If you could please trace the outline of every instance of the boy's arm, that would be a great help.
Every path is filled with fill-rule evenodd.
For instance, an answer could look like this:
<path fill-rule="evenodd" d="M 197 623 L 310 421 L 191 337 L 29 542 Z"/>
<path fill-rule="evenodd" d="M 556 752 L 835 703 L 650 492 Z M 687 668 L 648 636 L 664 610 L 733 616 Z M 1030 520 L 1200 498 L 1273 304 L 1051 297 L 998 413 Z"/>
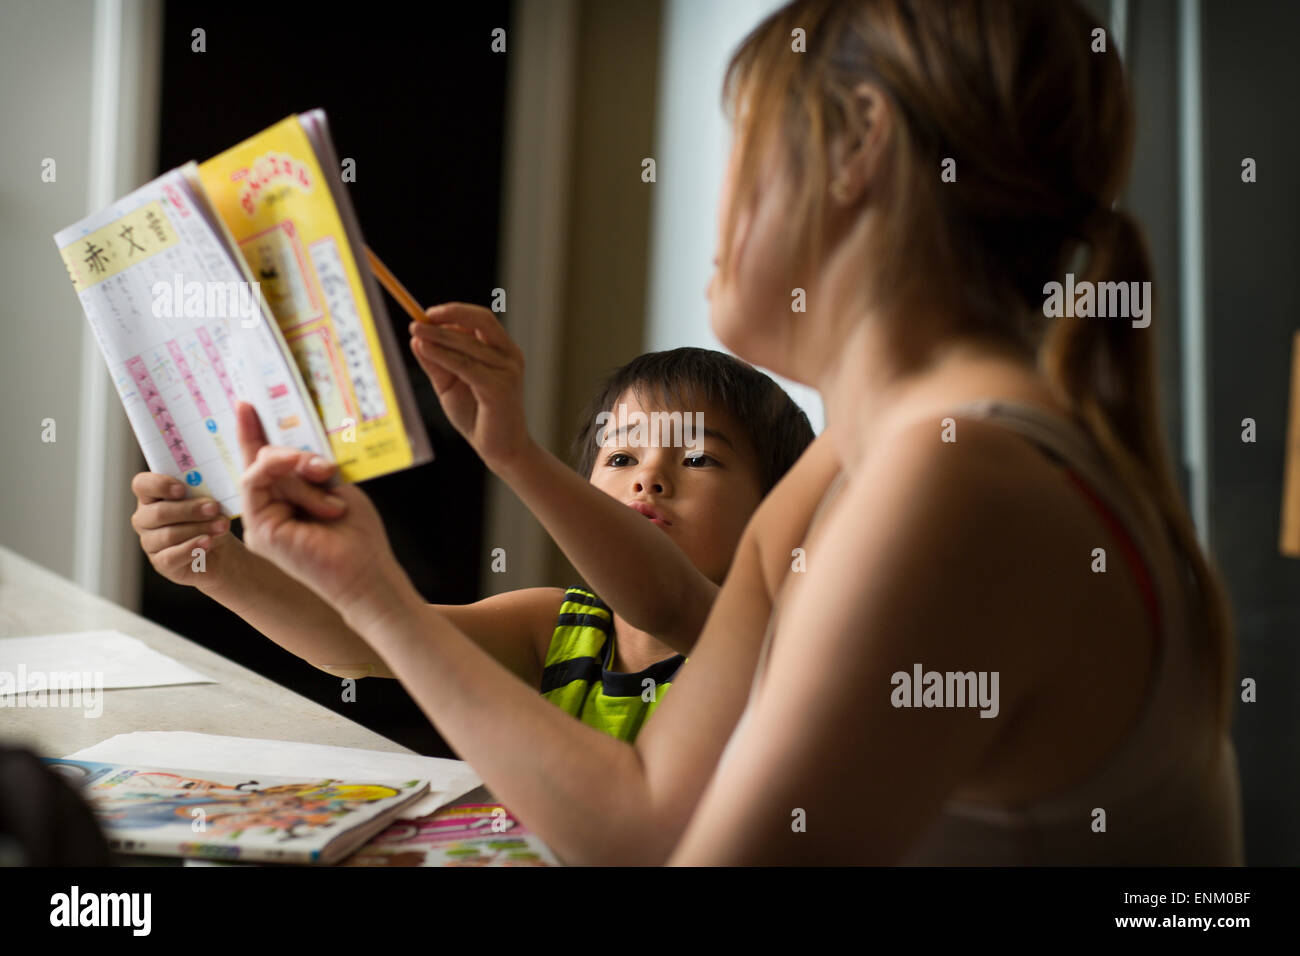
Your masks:
<path fill-rule="evenodd" d="M 318 594 L 244 546 L 239 538 L 232 536 L 226 558 L 234 558 L 233 566 L 219 582 L 198 587 L 218 604 L 228 607 L 275 643 L 317 668 L 340 678 L 396 678 L 384 661 Z M 429 605 L 520 680 L 535 688 L 542 682 L 542 663 L 538 656 L 538 631 L 554 623 L 564 592 L 558 588 L 532 588 L 492 596 L 471 605 Z"/>
<path fill-rule="evenodd" d="M 650 633 L 679 652 L 690 653 L 719 590 L 661 530 L 643 516 L 601 492 L 534 442 L 527 432 L 522 396 L 523 354 L 488 309 L 456 302 L 427 309 L 428 323 L 410 323 L 412 351 L 432 383 L 446 415 L 492 471 L 504 480 L 538 519 L 594 591 L 634 627 Z"/>
<path fill-rule="evenodd" d="M 648 632 L 680 653 L 690 654 L 720 588 L 702 574 L 660 528 L 640 514 L 592 485 L 531 439 L 513 458 L 493 463 L 493 471 L 504 480 L 541 524 L 593 590 L 632 626 Z"/>
<path fill-rule="evenodd" d="M 147 558 L 158 573 L 178 585 L 193 586 L 246 621 L 264 635 L 312 665 L 340 677 L 394 677 L 377 653 L 322 598 L 271 562 L 249 550 L 229 529 L 229 523 L 202 510 L 208 504 L 215 513 L 216 502 L 209 498 L 187 499 L 182 482 L 161 473 L 137 473 L 131 484 L 139 504 L 131 519 Z M 539 588 L 501 594 L 468 606 L 433 606 L 506 668 L 533 687 L 539 686 L 547 635 L 552 627 L 564 592 L 555 588 Z M 205 551 L 203 570 L 196 570 L 192 558 L 195 547 Z"/>
<path fill-rule="evenodd" d="M 247 549 L 232 533 L 222 549 L 216 574 L 208 581 L 200 581 L 195 584 L 204 594 L 226 607 L 277 644 L 316 667 L 341 677 L 393 676 L 372 648 L 344 622 L 337 612 L 317 595 L 271 562 Z"/>
<path fill-rule="evenodd" d="M 226 551 L 230 564 L 219 583 L 198 586 L 207 595 L 230 609 L 267 637 L 319 669 L 341 678 L 396 677 L 372 647 L 346 624 L 337 611 L 312 591 L 268 560 L 250 551 L 233 535 Z M 539 634 L 553 625 L 564 593 L 560 588 L 535 588 L 505 593 L 468 605 L 430 605 L 518 678 L 535 689 L 540 683 L 543 660 L 539 658 Z"/>
<path fill-rule="evenodd" d="M 135 475 L 130 486 L 138 501 L 130 522 L 140 539 L 141 548 L 157 573 L 175 584 L 194 587 L 236 614 L 278 644 L 317 667 L 339 666 L 342 676 L 360 676 L 369 672 L 369 664 L 381 661 L 376 653 L 342 621 L 333 608 L 275 565 L 249 550 L 230 528 L 230 521 L 218 515 L 219 504 L 211 497 L 186 498 L 187 488 L 179 479 L 161 473 L 143 472 Z M 194 561 L 196 549 L 204 558 L 201 564 Z M 318 477 L 333 470 L 318 467 Z M 312 500 L 319 506 L 323 493 Z"/>

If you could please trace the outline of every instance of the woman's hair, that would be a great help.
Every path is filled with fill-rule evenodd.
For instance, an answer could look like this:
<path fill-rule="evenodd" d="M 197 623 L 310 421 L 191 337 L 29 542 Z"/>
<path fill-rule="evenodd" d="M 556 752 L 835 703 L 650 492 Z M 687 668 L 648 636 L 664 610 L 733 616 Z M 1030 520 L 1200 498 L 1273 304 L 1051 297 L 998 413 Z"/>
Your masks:
<path fill-rule="evenodd" d="M 586 407 L 572 448 L 575 470 L 590 479 L 599 449 L 599 413 L 612 411 L 619 398 L 631 391 L 642 404 L 686 411 L 703 402 L 724 407 L 742 429 L 757 455 L 761 494 L 766 495 L 813 441 L 814 434 L 806 415 L 774 380 L 748 364 L 726 353 L 702 348 L 687 347 L 644 354 L 611 373 Z"/>
<path fill-rule="evenodd" d="M 871 194 L 878 223 L 860 273 L 869 302 L 894 308 L 936 299 L 971 330 L 993 334 L 1034 354 L 1051 387 L 1093 437 L 1131 494 L 1154 501 L 1176 544 L 1187 557 L 1208 629 L 1220 727 L 1230 723 L 1234 656 L 1227 592 L 1200 547 L 1172 470 L 1159 419 L 1154 328 L 1134 328 L 1128 318 L 1045 317 L 1045 283 L 1063 281 L 1067 268 L 1085 282 L 1148 282 L 1153 274 L 1142 234 L 1130 214 L 1114 205 L 1128 175 L 1134 136 L 1133 107 L 1113 41 L 1075 0 L 800 0 L 775 11 L 748 35 L 728 65 L 723 95 L 741 153 L 719 256 L 724 273 L 733 269 L 731 244 L 740 213 L 754 201 L 764 159 L 775 158 L 796 191 L 789 222 L 803 270 L 818 263 L 833 144 L 864 132 L 854 93 L 862 83 L 875 84 L 892 106 L 893 133 L 881 157 L 881 184 Z"/>

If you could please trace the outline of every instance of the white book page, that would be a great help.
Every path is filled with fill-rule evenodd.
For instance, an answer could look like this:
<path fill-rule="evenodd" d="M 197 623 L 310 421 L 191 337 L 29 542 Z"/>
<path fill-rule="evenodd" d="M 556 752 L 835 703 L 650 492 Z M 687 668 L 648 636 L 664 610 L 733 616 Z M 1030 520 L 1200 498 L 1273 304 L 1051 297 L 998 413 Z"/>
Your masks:
<path fill-rule="evenodd" d="M 296 370 L 282 351 L 271 315 L 207 217 L 181 171 L 175 169 L 89 217 L 55 234 L 55 239 L 150 470 L 179 478 L 190 487 L 190 496 L 212 496 L 232 518 L 243 512 L 239 480 L 244 468 L 237 440 L 235 404 L 239 399 L 255 405 L 270 444 L 299 448 L 333 458 Z"/>

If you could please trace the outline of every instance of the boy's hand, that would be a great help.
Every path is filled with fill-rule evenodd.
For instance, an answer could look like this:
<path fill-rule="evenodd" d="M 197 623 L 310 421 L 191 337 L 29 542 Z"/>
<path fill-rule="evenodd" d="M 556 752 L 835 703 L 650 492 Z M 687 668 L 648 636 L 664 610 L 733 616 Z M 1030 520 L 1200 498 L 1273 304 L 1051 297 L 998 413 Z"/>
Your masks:
<path fill-rule="evenodd" d="M 338 466 L 310 452 L 269 445 L 254 407 L 241 402 L 237 409 L 239 440 L 246 468 L 242 478 L 244 539 L 249 550 L 270 560 L 342 612 L 354 600 L 372 591 L 388 572 L 402 573 L 391 552 L 380 516 L 366 495 L 352 484 L 322 487 Z"/>
<path fill-rule="evenodd" d="M 195 585 L 216 582 L 222 562 L 205 563 L 203 573 L 193 570 L 193 549 L 200 548 L 211 554 L 234 549 L 241 543 L 229 531 L 230 521 L 221 515 L 218 503 L 211 497 L 185 499 L 186 487 L 180 480 L 161 473 L 143 472 L 134 476 L 130 486 L 137 499 L 137 507 L 131 518 L 132 526 L 139 536 L 142 547 L 154 569 L 166 579 L 180 585 Z"/>
<path fill-rule="evenodd" d="M 529 444 L 523 401 L 523 354 L 488 308 L 456 302 L 427 309 L 428 322 L 411 322 L 411 350 L 430 380 L 448 419 L 491 469 L 505 466 Z"/>

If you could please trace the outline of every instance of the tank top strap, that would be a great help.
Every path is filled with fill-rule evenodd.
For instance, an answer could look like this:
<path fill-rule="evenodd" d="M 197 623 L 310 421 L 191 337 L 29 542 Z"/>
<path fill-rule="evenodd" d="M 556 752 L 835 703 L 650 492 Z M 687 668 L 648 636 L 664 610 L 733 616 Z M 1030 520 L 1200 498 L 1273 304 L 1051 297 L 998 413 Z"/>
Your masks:
<path fill-rule="evenodd" d="M 672 684 L 686 657 L 680 654 L 658 661 L 636 673 L 613 671 L 617 634 L 612 611 L 599 597 L 585 588 L 571 587 L 566 590 L 559 612 L 541 678 L 540 694 L 558 707 L 590 726 L 619 739 L 632 742 Z M 651 683 L 655 688 L 647 701 L 645 694 Z"/>
<path fill-rule="evenodd" d="M 1125 533 L 1138 554 L 1129 556 L 1140 585 L 1145 577 L 1156 599 L 1157 647 L 1146 694 L 1129 732 L 1099 769 L 1087 779 L 1061 793 L 1017 811 L 983 809 L 952 804 L 949 811 L 974 817 L 988 812 L 1001 816 L 1004 823 L 1042 824 L 1055 819 L 1074 818 L 1093 793 L 1137 793 L 1185 757 L 1167 744 L 1190 709 L 1195 712 L 1205 691 L 1192 650 L 1196 622 L 1188 607 L 1190 578 L 1176 548 L 1169 547 L 1176 573 L 1164 573 L 1156 536 L 1168 534 L 1153 504 L 1130 493 L 1118 480 L 1089 434 L 1080 424 L 1034 405 L 999 399 L 984 399 L 953 406 L 948 414 L 974 417 L 1004 426 L 1025 436 L 1064 466 L 1085 495 L 1104 506 L 1111 529 L 1124 547 Z M 1184 740 L 1201 738 L 1189 725 Z"/>
<path fill-rule="evenodd" d="M 1140 789 L 1181 756 L 1171 753 L 1167 743 L 1170 727 L 1193 700 L 1198 688 L 1187 629 L 1195 623 L 1188 611 L 1187 578 L 1162 573 L 1154 540 L 1165 528 L 1154 508 L 1146 501 L 1134 499 L 1116 478 L 1084 426 L 1034 405 L 1002 399 L 982 399 L 950 405 L 945 415 L 985 420 L 1021 434 L 1062 465 L 1111 512 L 1119 530 L 1127 533 L 1137 551 L 1135 556 L 1149 573 L 1158 609 L 1157 652 L 1143 705 L 1129 733 L 1105 763 L 1089 779 L 1059 795 L 1019 810 L 996 810 L 950 804 L 951 813 L 996 814 L 1005 824 L 1035 825 L 1055 817 L 1072 818 L 1092 792 Z M 781 604 L 792 575 L 787 574 L 773 603 L 753 677 L 744 717 L 749 714 L 769 660 Z M 842 470 L 827 488 L 806 532 L 811 536 L 849 478 Z"/>
<path fill-rule="evenodd" d="M 544 663 L 545 668 L 567 661 L 592 657 L 598 662 L 609 652 L 614 630 L 612 612 L 604 602 L 592 592 L 578 587 L 571 587 L 566 589 L 558 614 L 552 637 Z"/>
<path fill-rule="evenodd" d="M 1031 404 L 995 398 L 985 398 L 958 403 L 948 407 L 941 417 L 969 417 L 989 421 L 1021 434 L 1083 481 L 1085 494 L 1090 490 L 1118 520 L 1121 543 L 1126 532 L 1137 548 L 1135 573 L 1141 577 L 1146 569 L 1153 568 L 1155 555 L 1149 534 L 1160 526 L 1152 510 L 1133 507 L 1104 463 L 1097 448 L 1082 426 Z M 791 580 L 788 573 L 773 603 L 750 691 L 752 700 L 768 660 L 781 602 Z M 813 514 L 805 536 L 811 536 L 846 483 L 848 473 L 840 471 L 828 487 Z M 1155 593 L 1157 638 L 1164 645 L 1167 628 L 1163 608 L 1169 596 Z"/>
<path fill-rule="evenodd" d="M 1079 423 L 1032 404 L 1001 399 L 980 399 L 959 404 L 950 408 L 948 415 L 963 415 L 988 420 L 1021 434 L 1080 476 L 1105 502 L 1112 511 L 1124 519 L 1123 523 L 1136 540 L 1149 544 L 1147 531 L 1159 525 L 1156 513 L 1145 501 L 1135 502 L 1122 489 L 1089 433 Z"/>
<path fill-rule="evenodd" d="M 1078 490 L 1087 498 L 1112 532 L 1129 561 L 1145 598 L 1152 607 L 1153 624 L 1158 642 L 1164 645 L 1167 631 L 1164 620 L 1171 595 L 1168 581 L 1161 587 L 1156 574 L 1160 566 L 1155 537 L 1164 533 L 1164 524 L 1154 506 L 1144 498 L 1137 498 L 1121 484 L 1087 431 L 1078 423 L 1031 404 L 1000 399 L 981 399 L 954 406 L 949 411 L 949 415 L 966 415 L 992 422 L 1019 433 L 1064 467 Z"/>

